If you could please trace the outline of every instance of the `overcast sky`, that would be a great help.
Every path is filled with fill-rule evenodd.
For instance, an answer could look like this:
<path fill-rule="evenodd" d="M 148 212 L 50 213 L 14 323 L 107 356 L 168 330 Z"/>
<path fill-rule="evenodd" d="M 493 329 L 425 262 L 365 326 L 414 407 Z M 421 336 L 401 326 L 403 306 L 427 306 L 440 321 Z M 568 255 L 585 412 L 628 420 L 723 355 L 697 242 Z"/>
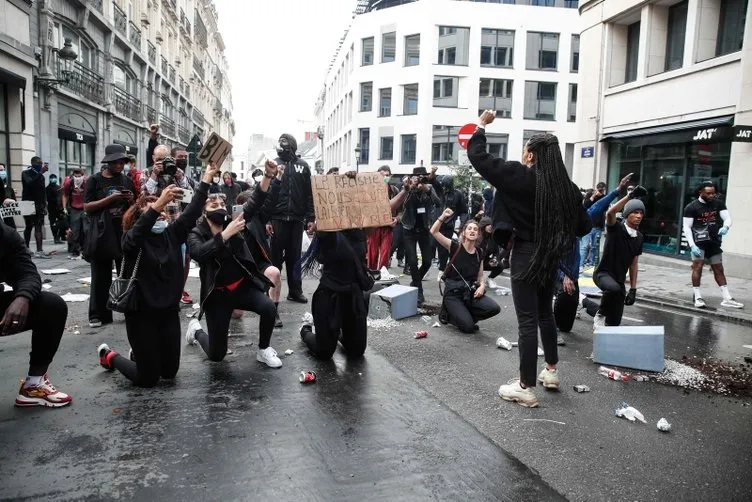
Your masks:
<path fill-rule="evenodd" d="M 232 88 L 236 135 L 233 142 L 234 151 L 246 152 L 251 133 L 261 133 L 276 138 L 283 132 L 297 133 L 303 129 L 297 120 L 313 120 L 315 101 L 323 84 L 327 69 L 341 36 L 351 20 L 356 0 L 215 0 L 219 17 L 220 30 L 225 42 Z"/>

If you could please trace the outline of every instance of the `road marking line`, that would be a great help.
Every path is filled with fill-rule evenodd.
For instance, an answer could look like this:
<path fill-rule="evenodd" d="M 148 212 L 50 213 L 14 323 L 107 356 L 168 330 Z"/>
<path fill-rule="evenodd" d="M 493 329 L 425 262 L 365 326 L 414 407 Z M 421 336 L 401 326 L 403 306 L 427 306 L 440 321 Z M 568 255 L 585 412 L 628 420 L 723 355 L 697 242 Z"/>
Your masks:
<path fill-rule="evenodd" d="M 567 425 L 563 422 L 553 420 L 545 419 L 523 419 L 523 421 L 538 421 L 549 422 L 563 425 Z"/>
<path fill-rule="evenodd" d="M 624 316 L 621 318 L 628 321 L 635 322 L 644 323 L 644 321 L 640 319 L 630 317 L 626 316 Z"/>

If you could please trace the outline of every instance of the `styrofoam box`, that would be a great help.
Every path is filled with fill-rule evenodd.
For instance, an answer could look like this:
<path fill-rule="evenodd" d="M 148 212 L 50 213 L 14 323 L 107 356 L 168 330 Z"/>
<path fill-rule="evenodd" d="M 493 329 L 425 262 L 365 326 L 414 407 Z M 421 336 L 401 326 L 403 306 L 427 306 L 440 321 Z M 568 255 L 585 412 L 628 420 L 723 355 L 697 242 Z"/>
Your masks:
<path fill-rule="evenodd" d="M 664 326 L 608 326 L 599 328 L 595 332 L 593 342 L 593 359 L 595 363 L 618 366 L 646 371 L 660 372 L 664 370 Z"/>
<path fill-rule="evenodd" d="M 396 320 L 416 315 L 417 311 L 418 288 L 400 285 L 393 285 L 377 292 L 371 294 L 379 297 L 390 304 L 391 317 Z"/>

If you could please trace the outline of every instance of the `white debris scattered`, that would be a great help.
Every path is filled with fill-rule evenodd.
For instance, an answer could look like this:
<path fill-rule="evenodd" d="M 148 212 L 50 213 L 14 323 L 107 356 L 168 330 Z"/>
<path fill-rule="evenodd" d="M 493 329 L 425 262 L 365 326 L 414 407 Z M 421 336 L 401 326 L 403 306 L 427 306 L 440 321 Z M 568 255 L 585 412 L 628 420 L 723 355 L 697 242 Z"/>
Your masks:
<path fill-rule="evenodd" d="M 86 278 L 81 278 L 77 279 L 77 282 L 84 284 L 91 284 L 91 277 L 84 277 Z"/>
<path fill-rule="evenodd" d="M 306 312 L 301 319 L 304 324 L 313 324 L 314 320 L 312 315 L 310 312 Z"/>
<path fill-rule="evenodd" d="M 671 428 L 671 424 L 664 418 L 661 418 L 657 423 L 657 428 L 662 432 L 669 432 Z"/>
<path fill-rule="evenodd" d="M 288 356 L 293 354 L 295 352 L 291 349 L 286 349 L 288 350 L 285 350 L 284 354 Z"/>
<path fill-rule="evenodd" d="M 442 326 L 441 323 L 437 322 L 436 322 L 431 326 L 435 328 L 437 327 L 441 327 Z"/>
<path fill-rule="evenodd" d="M 194 303 L 192 306 L 193 310 L 199 310 L 200 308 L 200 304 L 198 303 Z"/>
<path fill-rule="evenodd" d="M 89 300 L 89 294 L 73 294 L 69 292 L 61 296 L 63 300 L 70 303 L 77 302 L 84 302 Z"/>
<path fill-rule="evenodd" d="M 499 337 L 496 342 L 496 346 L 503 349 L 508 350 L 512 350 L 512 343 L 503 337 Z"/>
<path fill-rule="evenodd" d="M 665 371 L 657 376 L 657 381 L 661 383 L 669 384 L 687 388 L 697 388 L 706 382 L 707 378 L 703 373 L 691 367 L 669 359 L 665 359 Z"/>
<path fill-rule="evenodd" d="M 385 280 L 391 280 L 397 278 L 397 276 L 393 275 L 388 271 L 386 267 L 382 267 L 380 271 L 379 270 L 380 276 L 380 280 L 384 281 Z"/>
<path fill-rule="evenodd" d="M 46 290 L 50 290 L 52 288 L 50 284 L 43 284 L 42 287 L 42 289 Z"/>
<path fill-rule="evenodd" d="M 391 318 L 377 319 L 372 319 L 368 318 L 367 323 L 368 327 L 375 329 L 388 329 L 395 328 L 400 326 L 400 322 L 395 320 Z"/>
<path fill-rule="evenodd" d="M 69 269 L 60 268 L 58 269 L 54 269 L 40 270 L 43 274 L 48 275 L 59 275 L 63 274 L 70 273 Z"/>
<path fill-rule="evenodd" d="M 421 318 L 422 321 L 427 324 L 431 322 L 432 319 L 431 318 L 429 315 L 423 315 Z"/>

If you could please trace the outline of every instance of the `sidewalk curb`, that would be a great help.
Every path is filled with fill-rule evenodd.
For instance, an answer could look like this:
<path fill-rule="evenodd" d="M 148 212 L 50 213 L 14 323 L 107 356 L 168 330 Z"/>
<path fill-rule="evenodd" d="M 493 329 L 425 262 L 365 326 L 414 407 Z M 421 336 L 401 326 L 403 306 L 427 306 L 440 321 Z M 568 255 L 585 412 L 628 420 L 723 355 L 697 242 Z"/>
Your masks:
<path fill-rule="evenodd" d="M 657 306 L 676 309 L 702 316 L 713 317 L 725 321 L 748 326 L 752 326 L 752 317 L 741 316 L 727 311 L 709 308 L 700 309 L 679 300 L 668 297 L 650 294 L 643 294 L 637 298 L 638 303 L 646 303 Z"/>

